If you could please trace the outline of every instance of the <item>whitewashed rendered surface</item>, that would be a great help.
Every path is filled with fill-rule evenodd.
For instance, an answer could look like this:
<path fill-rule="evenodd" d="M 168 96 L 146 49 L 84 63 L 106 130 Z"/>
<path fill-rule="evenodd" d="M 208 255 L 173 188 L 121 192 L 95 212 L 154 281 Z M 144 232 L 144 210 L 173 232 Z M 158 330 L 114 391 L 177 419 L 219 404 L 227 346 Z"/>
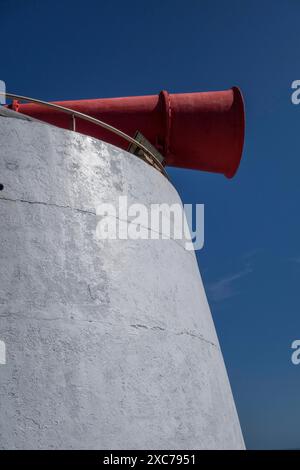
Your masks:
<path fill-rule="evenodd" d="M 228 379 L 194 253 L 185 250 L 184 241 L 172 240 L 98 240 L 95 235 L 97 220 L 95 209 L 99 203 L 116 201 L 120 195 L 128 195 L 130 202 L 157 203 L 171 203 L 180 202 L 177 192 L 161 174 L 130 154 L 98 140 L 36 122 L 0 116 L 0 176 L 4 189 L 0 194 L 1 234 L 0 323 L 0 339 L 6 343 L 7 365 L 0 365 L 0 449 L 237 449 L 245 448 Z"/>

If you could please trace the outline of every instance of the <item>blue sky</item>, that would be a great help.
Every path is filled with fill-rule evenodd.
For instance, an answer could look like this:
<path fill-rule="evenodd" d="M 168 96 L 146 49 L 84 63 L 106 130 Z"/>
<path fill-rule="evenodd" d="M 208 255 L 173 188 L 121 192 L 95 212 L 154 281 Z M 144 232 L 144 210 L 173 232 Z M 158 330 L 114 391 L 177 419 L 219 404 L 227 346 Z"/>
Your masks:
<path fill-rule="evenodd" d="M 300 249 L 299 245 L 300 231 L 299 209 L 300 193 L 300 146 L 299 142 L 300 106 L 291 105 L 291 81 L 300 79 L 299 40 L 300 1 L 294 0 L 254 0 L 250 2 L 231 0 L 165 0 L 145 2 L 128 0 L 104 2 L 98 0 L 70 1 L 0 0 L 1 26 L 1 79 L 6 81 L 8 91 L 48 100 L 72 99 L 153 94 L 165 89 L 172 93 L 227 89 L 234 85 L 240 86 L 245 97 L 247 117 L 246 140 L 243 159 L 238 174 L 232 181 L 218 175 L 169 168 L 169 173 L 184 202 L 205 203 L 205 247 L 197 255 L 232 386 L 247 448 L 300 448 L 300 408 L 299 404 L 300 368 L 291 364 L 291 341 L 300 338 Z"/>

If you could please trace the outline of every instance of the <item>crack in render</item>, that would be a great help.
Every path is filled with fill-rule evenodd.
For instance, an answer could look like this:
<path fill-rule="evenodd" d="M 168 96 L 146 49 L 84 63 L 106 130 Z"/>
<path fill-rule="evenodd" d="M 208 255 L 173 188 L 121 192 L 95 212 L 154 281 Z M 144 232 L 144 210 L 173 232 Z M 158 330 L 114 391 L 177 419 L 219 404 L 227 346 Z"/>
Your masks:
<path fill-rule="evenodd" d="M 64 209 L 69 209 L 78 212 L 95 216 L 97 216 L 96 211 L 92 211 L 76 208 L 71 206 L 67 206 L 61 205 L 54 203 L 48 203 L 41 201 L 31 201 L 19 198 L 20 199 L 16 199 L 5 197 L 0 197 L 0 201 L 2 200 L 10 202 L 31 204 L 32 205 L 40 205 L 59 208 Z M 127 221 L 117 216 L 111 216 L 121 222 L 129 223 L 135 225 L 136 227 L 140 227 L 144 228 L 150 232 L 155 233 L 163 237 L 165 234 L 161 232 L 148 227 L 142 224 L 135 223 L 134 221 Z M 170 237 L 165 240 L 171 240 L 174 242 L 186 252 L 191 256 L 194 250 L 186 250 L 183 245 L 178 242 L 175 238 Z M 157 240 L 155 237 L 153 240 Z M 152 239 L 150 236 L 150 240 Z"/>
<path fill-rule="evenodd" d="M 0 321 L 2 317 L 6 319 L 11 317 L 22 320 L 46 321 L 48 322 L 61 321 L 81 322 L 88 323 L 93 323 L 100 324 L 106 326 L 114 326 L 114 324 L 110 322 L 104 321 L 100 321 L 92 319 L 82 319 L 71 317 L 73 316 L 67 317 L 40 317 L 21 314 L 17 312 L 9 312 L 4 314 L 0 314 Z"/>
<path fill-rule="evenodd" d="M 204 342 L 211 345 L 219 350 L 219 348 L 217 344 L 216 344 L 212 341 L 208 340 L 201 335 L 196 334 L 186 330 L 179 332 L 174 331 L 158 326 L 154 326 L 150 327 L 146 325 L 140 324 L 131 324 L 130 326 L 136 329 L 137 329 L 156 330 L 165 331 L 173 334 L 177 336 L 186 335 L 194 338 L 199 339 Z"/>
<path fill-rule="evenodd" d="M 162 232 L 156 230 L 150 227 L 146 226 L 142 224 L 135 223 L 134 221 L 130 221 L 129 223 L 134 225 L 137 227 L 141 227 L 147 230 L 148 230 L 148 232 L 157 234 L 161 236 L 166 236 L 166 234 Z M 177 239 L 170 237 L 162 240 L 171 240 L 176 243 L 179 247 L 183 249 L 186 253 L 191 255 L 193 252 L 193 250 L 189 250 L 185 249 L 183 245 L 178 242 Z M 127 223 L 129 222 L 117 216 L 112 216 L 112 217 L 121 222 L 123 222 Z M 154 238 L 152 239 L 151 237 L 148 239 L 153 240 L 159 240 L 159 238 Z"/>
<path fill-rule="evenodd" d="M 96 212 L 91 211 L 72 207 L 67 205 L 68 206 L 61 205 L 54 203 L 48 203 L 40 201 L 31 201 L 23 199 L 16 199 L 5 197 L 0 197 L 0 201 L 2 200 L 10 202 L 17 202 L 29 204 L 34 205 L 40 205 L 54 207 L 64 209 L 68 209 L 82 213 L 90 214 L 95 216 Z"/>
<path fill-rule="evenodd" d="M 111 322 L 95 320 L 91 319 L 78 319 L 74 318 L 54 317 L 53 318 L 29 316 L 11 312 L 4 315 L 0 313 L 0 319 L 3 318 L 13 317 L 18 318 L 24 320 L 49 321 L 72 321 L 78 322 L 99 324 L 108 327 L 108 326 L 113 327 L 117 325 Z M 205 338 L 201 335 L 191 332 L 187 330 L 177 332 L 176 330 L 170 330 L 166 328 L 157 325 L 153 326 L 148 326 L 140 323 L 127 325 L 132 328 L 139 329 L 144 329 L 150 331 L 160 331 L 173 334 L 177 336 L 186 335 L 196 339 L 198 339 L 210 345 L 219 350 L 219 346 L 212 341 Z"/>

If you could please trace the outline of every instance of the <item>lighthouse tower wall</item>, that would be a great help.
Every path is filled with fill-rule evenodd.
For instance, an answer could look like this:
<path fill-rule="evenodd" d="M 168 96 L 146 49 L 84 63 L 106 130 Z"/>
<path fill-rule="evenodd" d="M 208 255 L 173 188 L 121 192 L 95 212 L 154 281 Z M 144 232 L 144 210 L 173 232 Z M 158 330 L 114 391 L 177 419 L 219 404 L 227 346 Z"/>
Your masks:
<path fill-rule="evenodd" d="M 0 176 L 4 188 L 0 195 L 1 230 L 0 235 L 0 339 L 6 345 L 6 364 L 0 364 L 0 448 L 8 449 L 241 449 L 244 444 L 229 382 L 194 253 L 186 250 L 183 240 L 103 240 L 96 236 L 97 219 L 96 208 L 103 203 L 116 203 L 120 195 L 127 195 L 129 203 L 142 203 L 149 207 L 153 203 L 181 203 L 179 196 L 169 181 L 157 171 L 131 154 L 98 140 L 31 120 L 24 119 L 12 112 L 4 111 L 0 117 Z"/>

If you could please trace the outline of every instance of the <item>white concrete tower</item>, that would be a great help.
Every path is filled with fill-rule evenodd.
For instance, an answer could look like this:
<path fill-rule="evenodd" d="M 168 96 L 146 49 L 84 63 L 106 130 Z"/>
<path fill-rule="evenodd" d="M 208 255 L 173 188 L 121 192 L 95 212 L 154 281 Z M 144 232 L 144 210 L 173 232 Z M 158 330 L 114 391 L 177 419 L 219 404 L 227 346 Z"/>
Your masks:
<path fill-rule="evenodd" d="M 177 203 L 181 200 L 171 183 L 156 170 L 131 154 L 98 140 L 31 120 L 12 112 L 2 110 L 0 118 L 0 182 L 5 186 L 0 195 L 1 227 L 0 340 L 6 344 L 6 364 L 0 364 L 0 448 L 8 449 L 242 449 L 244 443 L 226 371 L 194 253 L 185 249 L 184 244 L 177 240 L 99 240 L 95 235 L 97 220 L 95 209 L 99 203 L 116 201 L 120 195 L 128 195 L 130 202 L 155 203 Z"/>

